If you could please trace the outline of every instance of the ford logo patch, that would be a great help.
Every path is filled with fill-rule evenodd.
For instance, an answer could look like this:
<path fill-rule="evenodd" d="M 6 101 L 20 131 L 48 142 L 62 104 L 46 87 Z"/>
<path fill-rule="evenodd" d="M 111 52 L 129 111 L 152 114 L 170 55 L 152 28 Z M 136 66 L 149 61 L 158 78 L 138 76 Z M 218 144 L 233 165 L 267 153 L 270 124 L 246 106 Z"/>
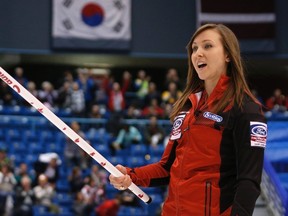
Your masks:
<path fill-rule="evenodd" d="M 251 133 L 256 136 L 266 137 L 267 135 L 267 129 L 266 127 L 262 125 L 256 125 L 258 124 L 254 125 L 253 126 L 251 129 Z"/>

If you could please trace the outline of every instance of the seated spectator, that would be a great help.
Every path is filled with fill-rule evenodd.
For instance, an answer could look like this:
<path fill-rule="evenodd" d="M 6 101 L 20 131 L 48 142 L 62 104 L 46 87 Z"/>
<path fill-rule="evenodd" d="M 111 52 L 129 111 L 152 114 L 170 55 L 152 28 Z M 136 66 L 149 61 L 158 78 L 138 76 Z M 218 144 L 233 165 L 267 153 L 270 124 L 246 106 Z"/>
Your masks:
<path fill-rule="evenodd" d="M 38 160 L 34 163 L 35 177 L 33 185 L 37 185 L 39 180 L 39 176 L 44 174 L 48 181 L 51 186 L 55 187 L 55 184 L 59 177 L 59 164 L 60 166 L 62 162 L 60 158 L 57 153 L 51 152 L 47 153 L 40 154 Z"/>
<path fill-rule="evenodd" d="M 132 104 L 130 105 L 129 105 L 124 114 L 124 118 L 127 119 L 136 119 L 140 117 L 141 117 L 141 110 L 138 108 L 133 104 Z"/>
<path fill-rule="evenodd" d="M 80 153 L 80 158 L 79 163 L 80 161 L 79 165 L 82 170 L 83 170 L 87 169 L 91 167 L 92 163 L 93 160 L 91 156 L 85 152 L 85 151 L 78 147 L 78 146 L 77 144 L 78 150 Z M 88 140 L 86 140 L 87 143 L 91 145 L 90 141 Z"/>
<path fill-rule="evenodd" d="M 70 173 L 68 177 L 68 181 L 70 186 L 70 191 L 72 194 L 76 194 L 81 190 L 84 185 L 84 180 L 82 176 L 82 172 L 80 168 L 81 167 L 76 166 L 72 168 L 72 172 Z"/>
<path fill-rule="evenodd" d="M 1 215 L 9 215 L 12 213 L 13 203 L 13 197 L 14 187 L 16 186 L 17 182 L 13 173 L 11 169 L 8 164 L 4 164 L 1 166 L 0 175 L 0 207 L 1 205 L 0 211 Z"/>
<path fill-rule="evenodd" d="M 33 181 L 33 177 L 29 172 L 28 167 L 26 163 L 22 163 L 19 165 L 20 166 L 16 168 L 15 172 L 15 176 L 17 183 L 17 185 L 20 185 L 21 184 L 21 180 L 23 177 L 27 177 L 32 181 Z"/>
<path fill-rule="evenodd" d="M 126 206 L 135 207 L 140 206 L 139 199 L 129 190 L 124 190 L 119 192 L 121 196 L 121 205 Z"/>
<path fill-rule="evenodd" d="M 7 165 L 9 167 L 13 170 L 14 166 L 12 160 L 8 157 L 5 149 L 0 149 L 0 170 L 1 170 L 3 165 Z"/>
<path fill-rule="evenodd" d="M 120 206 L 125 206 L 136 207 L 140 207 L 139 200 L 133 193 L 128 190 L 127 190 L 119 192 L 115 196 L 115 198 L 106 200 L 101 204 L 97 207 L 95 208 L 95 212 L 97 216 L 117 216 Z"/>
<path fill-rule="evenodd" d="M 108 199 L 106 200 L 97 207 L 95 208 L 95 212 L 97 216 L 117 216 L 119 211 L 122 200 L 122 198 L 121 194 L 117 193 L 114 199 Z"/>
<path fill-rule="evenodd" d="M 104 171 L 102 167 L 98 167 L 100 166 L 96 164 L 94 164 L 91 169 L 91 175 L 90 173 L 91 178 L 95 181 L 96 185 L 100 186 L 104 186 L 105 187 L 107 183 L 107 180 L 108 176 L 106 171 Z"/>
<path fill-rule="evenodd" d="M 16 67 L 14 70 L 14 76 L 15 80 L 17 80 L 20 84 L 26 88 L 27 88 L 28 79 L 24 76 L 24 69 L 21 67 Z M 18 105 L 22 105 L 26 104 L 26 101 L 18 94 L 14 91 L 12 93 Z"/>
<path fill-rule="evenodd" d="M 27 84 L 27 89 L 34 97 L 38 98 L 39 94 L 38 96 L 38 91 L 36 87 L 36 83 L 33 81 L 29 81 Z"/>
<path fill-rule="evenodd" d="M 59 213 L 59 207 L 52 202 L 53 198 L 55 194 L 55 190 L 50 184 L 48 181 L 48 178 L 43 174 L 41 174 L 38 178 L 38 183 L 33 189 L 35 196 L 36 200 L 36 204 L 41 205 L 47 208 L 47 210 L 53 213 Z"/>
<path fill-rule="evenodd" d="M 58 94 L 56 90 L 54 90 L 54 86 L 48 81 L 44 81 L 41 86 L 42 88 L 42 89 L 38 91 L 38 96 L 40 101 L 46 106 L 51 109 L 54 108 L 56 100 L 57 100 Z"/>
<path fill-rule="evenodd" d="M 90 118 L 101 119 L 105 113 L 106 111 L 104 107 L 101 108 L 98 104 L 93 104 L 91 107 L 90 113 L 89 116 Z"/>
<path fill-rule="evenodd" d="M 139 130 L 134 126 L 126 124 L 123 124 L 117 136 L 115 141 L 113 141 L 111 146 L 112 148 L 112 154 L 114 154 L 116 149 L 117 150 L 128 148 L 131 144 L 137 144 L 141 142 L 142 140 L 142 136 Z"/>
<path fill-rule="evenodd" d="M 16 67 L 14 70 L 14 79 L 18 81 L 22 86 L 26 87 L 28 82 L 28 80 L 24 75 L 24 69 L 21 67 Z"/>
<path fill-rule="evenodd" d="M 161 96 L 162 100 L 163 103 L 166 104 L 168 103 L 173 105 L 178 99 L 181 95 L 183 93 L 179 90 L 178 89 L 176 83 L 172 82 L 170 82 L 167 90 L 163 91 Z"/>
<path fill-rule="evenodd" d="M 171 111 L 172 113 L 173 104 L 164 104 L 164 111 L 163 118 L 168 120 L 170 117 Z"/>
<path fill-rule="evenodd" d="M 158 105 L 158 101 L 155 97 L 154 99 L 152 99 L 149 105 L 143 108 L 142 112 L 142 116 L 146 118 L 149 118 L 151 116 L 157 116 L 159 118 L 163 118 L 164 114 L 164 110 Z"/>
<path fill-rule="evenodd" d="M 19 185 L 16 190 L 15 195 L 13 215 L 16 216 L 20 215 L 23 216 L 29 216 L 33 215 L 33 206 L 35 202 L 35 195 L 32 187 L 31 184 L 32 183 L 30 178 L 26 175 L 22 177 Z"/>
<path fill-rule="evenodd" d="M 96 185 L 96 183 L 92 177 L 91 179 L 90 175 L 88 178 L 87 176 L 85 181 L 86 183 L 81 190 L 81 192 L 83 196 L 83 202 L 85 207 L 84 207 L 83 211 L 83 215 L 90 215 L 93 209 L 103 201 L 105 197 L 105 192 L 102 186 Z"/>
<path fill-rule="evenodd" d="M 146 144 L 150 145 L 151 146 L 156 147 L 161 141 L 162 143 L 165 136 L 165 133 L 163 129 L 163 128 L 160 127 L 157 122 L 157 117 L 155 116 L 151 116 L 150 119 L 149 124 L 144 127 L 144 133 Z"/>
<path fill-rule="evenodd" d="M 55 187 L 56 183 L 59 178 L 59 167 L 57 163 L 57 158 L 55 157 L 53 158 L 51 158 L 45 169 L 43 174 L 48 178 L 48 182 L 54 187 Z"/>
<path fill-rule="evenodd" d="M 152 103 L 150 102 L 154 99 L 158 100 L 157 101 L 159 105 L 161 101 L 161 95 L 159 91 L 158 92 L 156 83 L 152 82 L 149 83 L 148 93 L 145 97 L 144 101 L 146 105 Z"/>
<path fill-rule="evenodd" d="M 74 166 L 80 166 L 81 152 L 79 146 L 76 145 L 70 138 L 66 137 L 66 142 L 64 148 L 64 155 L 65 161 L 67 166 L 73 167 Z M 75 121 L 70 124 L 71 128 L 75 132 L 81 137 L 84 139 L 85 139 L 85 135 L 83 131 L 82 131 L 78 122 Z"/>
<path fill-rule="evenodd" d="M 181 89 L 181 84 L 177 69 L 173 68 L 169 68 L 167 71 L 163 87 L 163 89 L 167 89 L 169 88 L 169 84 L 172 82 L 176 83 L 178 89 Z"/>
<path fill-rule="evenodd" d="M 288 105 L 288 101 L 284 94 L 283 95 L 281 89 L 278 88 L 274 90 L 273 95 L 266 100 L 266 106 L 269 110 L 273 111 L 277 111 L 282 112 L 287 110 Z"/>
<path fill-rule="evenodd" d="M 15 98 L 13 96 L 12 91 L 13 91 L 6 83 L 1 81 L 0 84 L 0 105 L 9 105 L 7 106 L 15 105 L 16 103 Z"/>
<path fill-rule="evenodd" d="M 72 212 L 73 212 L 75 216 L 82 216 L 89 215 L 92 210 L 91 211 L 91 207 L 87 209 L 87 204 L 84 199 L 84 195 L 79 191 L 80 192 L 76 192 L 76 193 L 72 208 Z M 87 213 L 88 211 L 88 215 Z"/>

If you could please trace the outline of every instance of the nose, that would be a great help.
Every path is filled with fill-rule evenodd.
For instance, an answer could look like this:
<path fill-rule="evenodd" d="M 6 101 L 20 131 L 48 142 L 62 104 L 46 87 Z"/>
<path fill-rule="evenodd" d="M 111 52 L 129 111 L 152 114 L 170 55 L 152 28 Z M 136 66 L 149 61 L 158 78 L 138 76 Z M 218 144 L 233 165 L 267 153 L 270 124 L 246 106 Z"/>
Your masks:
<path fill-rule="evenodd" d="M 195 56 L 203 56 L 203 53 L 201 48 L 198 48 L 196 51 Z"/>

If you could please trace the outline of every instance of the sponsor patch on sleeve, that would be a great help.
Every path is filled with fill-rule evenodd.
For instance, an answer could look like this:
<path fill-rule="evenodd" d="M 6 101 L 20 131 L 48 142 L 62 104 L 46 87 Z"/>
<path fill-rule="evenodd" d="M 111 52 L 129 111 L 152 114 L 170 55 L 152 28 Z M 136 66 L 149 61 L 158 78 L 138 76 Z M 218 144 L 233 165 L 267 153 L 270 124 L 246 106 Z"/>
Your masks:
<path fill-rule="evenodd" d="M 174 120 L 173 126 L 170 138 L 170 140 L 176 140 L 180 138 L 181 138 L 182 133 L 181 132 L 181 127 L 184 121 L 185 115 L 186 117 L 187 112 L 180 112 L 180 113 Z"/>
<path fill-rule="evenodd" d="M 252 147 L 260 147 L 264 148 L 266 147 L 267 131 L 267 124 L 266 124 L 262 122 L 251 121 L 250 124 L 250 142 Z"/>

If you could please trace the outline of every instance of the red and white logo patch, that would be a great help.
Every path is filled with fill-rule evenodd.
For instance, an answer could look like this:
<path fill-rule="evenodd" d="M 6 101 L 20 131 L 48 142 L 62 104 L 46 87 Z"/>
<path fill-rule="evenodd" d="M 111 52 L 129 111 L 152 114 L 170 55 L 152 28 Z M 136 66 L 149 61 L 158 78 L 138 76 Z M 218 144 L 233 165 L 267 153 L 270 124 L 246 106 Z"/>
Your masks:
<path fill-rule="evenodd" d="M 260 147 L 264 148 L 266 147 L 267 133 L 267 124 L 263 123 L 264 122 L 259 122 L 251 121 L 250 124 L 250 142 L 252 147 Z"/>
<path fill-rule="evenodd" d="M 186 117 L 187 112 L 180 112 L 180 114 L 176 117 L 175 117 L 172 130 L 170 138 L 170 140 L 176 140 L 180 138 L 182 134 L 181 131 L 181 127 L 184 121 L 185 115 Z"/>

